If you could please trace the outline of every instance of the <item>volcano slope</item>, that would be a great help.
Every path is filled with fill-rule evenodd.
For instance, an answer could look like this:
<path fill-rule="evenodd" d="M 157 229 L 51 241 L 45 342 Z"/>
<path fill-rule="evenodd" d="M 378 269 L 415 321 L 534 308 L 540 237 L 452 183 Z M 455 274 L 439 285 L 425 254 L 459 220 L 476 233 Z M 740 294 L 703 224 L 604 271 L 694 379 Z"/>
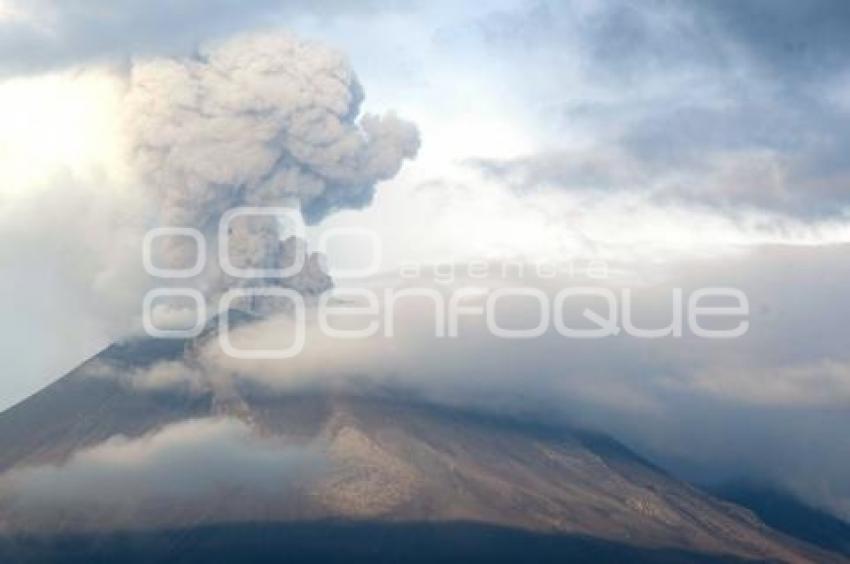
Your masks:
<path fill-rule="evenodd" d="M 479 558 L 491 561 L 683 561 L 754 560 L 800 562 L 844 561 L 839 557 L 770 529 L 745 509 L 713 497 L 665 473 L 608 437 L 431 405 L 386 392 L 319 391 L 276 392 L 233 373 L 222 386 L 221 379 L 178 380 L 166 386 L 139 386 L 139 374 L 164 363 L 191 371 L 194 341 L 140 339 L 112 345 L 61 379 L 0 415 L 0 557 L 5 561 L 151 561 L 160 560 L 273 561 L 285 552 L 288 561 L 334 561 L 356 557 L 379 561 L 424 561 Z"/>

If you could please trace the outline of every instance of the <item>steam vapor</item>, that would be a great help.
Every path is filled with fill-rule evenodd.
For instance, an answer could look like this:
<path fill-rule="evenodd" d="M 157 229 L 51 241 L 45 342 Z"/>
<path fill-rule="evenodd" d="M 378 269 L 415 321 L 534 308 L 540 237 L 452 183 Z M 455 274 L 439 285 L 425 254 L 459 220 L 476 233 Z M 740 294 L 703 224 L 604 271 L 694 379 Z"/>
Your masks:
<path fill-rule="evenodd" d="M 203 46 L 195 57 L 182 59 L 160 58 L 133 63 L 125 107 L 133 160 L 145 185 L 150 186 L 160 213 L 160 225 L 195 227 L 207 236 L 210 256 L 217 256 L 216 232 L 220 218 L 228 210 L 238 206 L 289 206 L 301 210 L 307 222 L 316 222 L 338 209 L 363 207 L 372 200 L 376 183 L 396 175 L 405 159 L 414 157 L 420 144 L 416 126 L 391 114 L 359 116 L 364 93 L 348 61 L 338 51 L 277 32 L 237 36 L 220 44 Z M 248 216 L 232 221 L 229 238 L 231 264 L 240 268 L 284 268 L 304 249 L 293 239 L 281 241 L 281 224 L 270 216 Z M 320 270 L 315 257 L 309 257 L 301 274 L 287 280 L 242 280 L 225 275 L 213 259 L 204 276 L 205 291 L 211 299 L 229 287 L 245 285 L 283 285 L 314 293 L 326 289 L 331 282 Z M 157 259 L 172 269 L 193 263 L 194 243 L 184 237 L 171 237 L 157 249 Z"/>

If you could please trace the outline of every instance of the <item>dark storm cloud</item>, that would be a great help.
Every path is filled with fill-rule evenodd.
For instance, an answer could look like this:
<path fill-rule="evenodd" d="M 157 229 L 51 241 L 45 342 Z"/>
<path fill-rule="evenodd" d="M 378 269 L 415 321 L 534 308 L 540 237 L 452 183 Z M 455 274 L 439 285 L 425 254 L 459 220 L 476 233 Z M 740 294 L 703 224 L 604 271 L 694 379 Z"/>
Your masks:
<path fill-rule="evenodd" d="M 270 0 L 261 0 L 248 5 L 230 0 L 214 0 L 210 2 L 196 0 L 180 3 L 159 0 L 147 2 L 97 0 L 93 2 L 74 0 L 63 2 L 39 0 L 31 3 L 12 4 L 21 8 L 22 16 L 0 23 L 0 68 L 4 73 L 37 71 L 115 55 L 127 55 L 143 52 L 159 52 L 174 49 L 190 49 L 206 36 L 229 32 L 252 23 L 258 23 L 271 12 L 276 3 Z"/>
<path fill-rule="evenodd" d="M 587 39 L 586 55 L 605 65 L 607 71 L 640 70 L 650 68 L 702 67 L 727 68 L 741 58 L 746 58 L 756 69 L 796 90 L 800 80 L 847 68 L 847 54 L 850 49 L 850 5 L 842 0 L 818 0 L 803 2 L 792 0 L 722 0 L 710 2 L 690 2 L 683 0 L 658 0 L 647 2 L 628 0 L 611 0 L 579 22 Z M 547 8 L 536 13 L 547 14 L 570 11 L 569 7 L 544 4 Z"/>
<path fill-rule="evenodd" d="M 847 55 L 850 50 L 850 4 L 842 0 L 814 0 L 803 2 L 792 0 L 755 0 L 741 1 L 723 0 L 715 2 L 687 3 L 698 11 L 702 9 L 716 27 L 726 30 L 727 36 L 746 49 L 751 57 L 780 80 L 793 81 L 847 68 Z"/>
<path fill-rule="evenodd" d="M 0 18 L 0 76 L 12 73 L 36 72 L 93 60 L 102 60 L 133 55 L 184 53 L 193 50 L 200 42 L 253 27 L 285 24 L 292 18 L 305 15 L 323 18 L 354 13 L 365 13 L 386 9 L 397 9 L 397 2 L 367 0 L 356 4 L 339 0 L 259 0 L 248 2 L 233 0 L 190 0 L 178 2 L 155 0 L 144 2 L 137 0 L 12 0 L 10 7 L 12 17 Z"/>
<path fill-rule="evenodd" d="M 494 13 L 482 19 L 477 26 L 490 43 L 512 43 L 516 46 L 546 47 L 552 40 L 564 40 L 563 30 L 569 25 L 582 36 L 583 54 L 604 73 L 636 72 L 656 68 L 728 67 L 741 57 L 746 57 L 764 71 L 784 80 L 832 72 L 847 67 L 847 53 L 850 48 L 850 5 L 840 0 L 816 0 L 805 2 L 790 0 L 722 0 L 710 2 L 690 2 L 683 0 L 610 0 L 585 6 L 578 2 L 529 2 L 522 11 Z"/>
<path fill-rule="evenodd" d="M 616 152 L 624 157 L 618 164 L 651 176 L 627 179 L 614 161 L 590 183 L 582 160 L 554 170 L 550 163 L 575 158 L 571 153 L 555 157 L 556 150 L 511 161 L 490 161 L 486 169 L 541 180 L 567 188 L 644 189 L 659 198 L 688 200 L 724 207 L 750 206 L 810 217 L 839 213 L 850 204 L 850 162 L 844 157 L 850 150 L 850 6 L 845 2 L 692 2 L 615 0 L 596 4 L 536 2 L 519 11 L 495 13 L 482 19 L 466 33 L 477 34 L 487 51 L 523 71 L 518 88 L 528 87 L 537 94 L 539 111 L 565 130 L 587 132 L 585 143 L 607 154 Z M 579 70 L 560 73 L 558 68 Z"/>

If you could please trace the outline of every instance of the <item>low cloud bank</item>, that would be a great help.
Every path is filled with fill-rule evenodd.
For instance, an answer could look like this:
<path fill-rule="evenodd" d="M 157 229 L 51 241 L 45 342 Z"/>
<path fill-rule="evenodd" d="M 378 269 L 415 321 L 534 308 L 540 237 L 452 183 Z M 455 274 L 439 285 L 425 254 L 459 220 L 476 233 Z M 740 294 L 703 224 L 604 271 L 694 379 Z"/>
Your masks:
<path fill-rule="evenodd" d="M 673 288 L 692 289 L 715 286 L 740 288 L 749 298 L 749 331 L 739 338 L 714 340 L 686 334 L 681 338 L 644 339 L 623 335 L 598 339 L 571 339 L 551 330 L 534 339 L 501 339 L 490 334 L 481 317 L 462 317 L 458 339 L 435 336 L 434 304 L 430 298 L 400 298 L 396 308 L 394 338 L 380 332 L 372 337 L 350 340 L 329 337 L 308 321 L 303 352 L 285 360 L 233 359 L 212 339 L 195 360 L 207 370 L 257 382 L 276 392 L 327 388 L 408 393 L 437 403 L 559 421 L 606 431 L 673 470 L 700 482 L 745 478 L 778 482 L 813 503 L 850 518 L 850 484 L 844 471 L 850 461 L 842 431 L 850 421 L 850 360 L 843 337 L 850 306 L 843 295 L 850 280 L 848 245 L 819 248 L 767 246 L 737 257 L 681 263 L 652 281 L 638 277 L 608 282 L 611 288 L 632 287 L 634 323 L 650 329 L 670 324 Z M 281 350 L 292 342 L 292 320 L 280 317 L 235 329 L 229 337 L 236 348 Z M 534 327 L 540 314 L 535 304 L 519 298 L 504 300 L 497 312 L 500 325 Z M 598 300 L 576 301 L 571 309 L 605 311 Z M 821 272 L 825 281 L 817 292 L 810 290 L 808 272 Z M 536 281 L 536 285 L 550 294 L 559 288 L 554 281 Z M 366 326 L 369 316 L 347 321 L 358 327 Z M 569 286 L 583 283 L 559 280 Z"/>
<path fill-rule="evenodd" d="M 167 426 L 152 434 L 133 439 L 117 436 L 95 446 L 77 452 L 63 464 L 16 468 L 0 476 L 0 496 L 6 520 L 10 526 L 29 528 L 65 527 L 71 529 L 105 526 L 143 526 L 149 521 L 163 525 L 181 519 L 202 518 L 206 507 L 221 503 L 238 508 L 243 497 L 262 495 L 272 499 L 285 496 L 291 480 L 315 473 L 322 463 L 322 456 L 310 446 L 286 444 L 271 438 L 260 437 L 244 422 L 231 418 L 191 420 Z"/>

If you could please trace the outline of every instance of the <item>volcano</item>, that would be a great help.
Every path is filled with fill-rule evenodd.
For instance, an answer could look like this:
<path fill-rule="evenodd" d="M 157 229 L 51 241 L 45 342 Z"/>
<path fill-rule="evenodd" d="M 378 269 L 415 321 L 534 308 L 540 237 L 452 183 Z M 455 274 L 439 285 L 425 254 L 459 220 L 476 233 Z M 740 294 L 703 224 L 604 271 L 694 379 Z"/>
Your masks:
<path fill-rule="evenodd" d="M 142 370 L 164 362 L 187 362 L 199 341 L 138 338 L 113 345 L 30 398 L 0 414 L 0 551 L 3 562 L 194 561 L 280 561 L 306 562 L 363 559 L 374 561 L 640 561 L 678 562 L 755 560 L 797 562 L 843 561 L 841 557 L 769 528 L 744 508 L 716 498 L 670 475 L 607 436 L 435 405 L 389 392 L 338 390 L 275 392 L 232 374 L 226 384 L 200 388 L 187 383 L 165 388 L 142 388 L 133 381 Z M 162 483 L 133 488 L 155 464 L 133 449 L 160 444 L 168 437 L 185 437 L 193 424 L 219 425 L 223 422 L 248 431 L 236 444 L 258 440 L 264 455 L 248 457 L 238 448 L 192 459 L 202 448 L 179 442 L 160 463 L 177 468 L 187 491 L 176 492 Z M 303 461 L 276 474 L 275 465 L 290 459 L 269 452 L 308 452 Z M 55 485 L 65 480 L 70 491 L 59 494 Z M 101 479 L 79 469 L 99 468 Z M 133 454 L 121 461 L 117 453 Z"/>

